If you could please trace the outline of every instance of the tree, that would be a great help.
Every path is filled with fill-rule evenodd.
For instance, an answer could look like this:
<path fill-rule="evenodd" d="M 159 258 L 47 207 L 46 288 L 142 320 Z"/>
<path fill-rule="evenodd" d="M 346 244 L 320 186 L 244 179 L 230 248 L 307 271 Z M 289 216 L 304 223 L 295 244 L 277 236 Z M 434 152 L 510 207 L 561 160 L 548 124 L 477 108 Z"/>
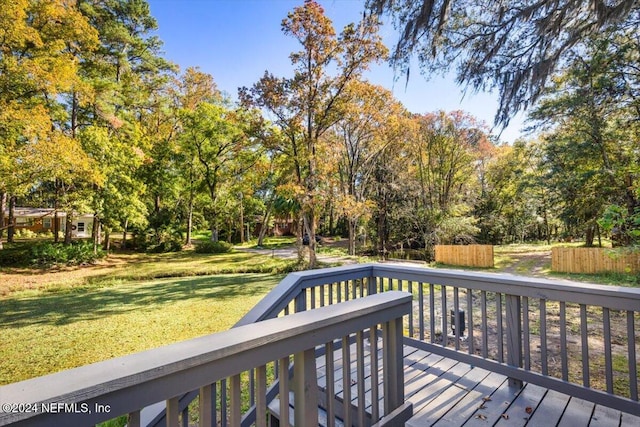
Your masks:
<path fill-rule="evenodd" d="M 618 42 L 622 36 L 634 40 L 635 35 L 618 33 L 588 41 L 583 54 L 572 56 L 566 72 L 555 79 L 549 86 L 540 104 L 530 115 L 537 125 L 547 130 L 546 163 L 551 172 L 552 183 L 559 193 L 565 195 L 563 216 L 581 225 L 585 229 L 587 245 L 592 245 L 597 228 L 597 221 L 602 215 L 607 204 L 625 206 L 630 219 L 640 205 L 636 194 L 637 184 L 638 159 L 636 154 L 638 133 L 637 120 L 637 103 L 633 96 L 634 90 L 640 87 L 640 77 L 630 81 L 632 74 L 622 71 L 632 63 L 638 64 L 637 51 L 634 58 L 629 56 L 630 52 L 619 47 L 630 43 Z"/>
<path fill-rule="evenodd" d="M 293 78 L 278 78 L 266 72 L 263 78 L 250 89 L 244 88 L 240 90 L 241 100 L 264 109 L 274 116 L 274 121 L 286 136 L 288 145 L 283 151 L 290 155 L 294 166 L 296 183 L 300 188 L 303 226 L 305 233 L 309 235 L 309 264 L 315 266 L 315 240 L 320 178 L 318 174 L 318 144 L 324 133 L 339 119 L 346 86 L 351 81 L 358 79 L 371 62 L 381 60 L 387 52 L 377 33 L 379 23 L 376 19 L 366 18 L 358 25 L 348 24 L 337 38 L 331 21 L 325 16 L 322 7 L 314 1 L 306 0 L 303 6 L 295 8 L 282 23 L 283 32 L 297 40 L 303 49 L 290 55 L 294 71 Z"/>
<path fill-rule="evenodd" d="M 433 245 L 441 242 L 452 243 L 455 238 L 469 241 L 476 231 L 471 213 L 471 208 L 479 181 L 475 166 L 481 146 L 489 143 L 481 124 L 473 117 L 460 111 L 448 113 L 441 112 L 414 117 L 417 123 L 417 134 L 411 143 L 411 149 L 413 178 L 417 186 L 417 194 L 412 204 L 414 212 L 412 228 L 421 239 L 425 249 L 429 250 Z"/>
<path fill-rule="evenodd" d="M 211 241 L 218 241 L 221 222 L 220 214 L 223 208 L 224 198 L 220 197 L 223 185 L 234 177 L 241 175 L 248 169 L 256 153 L 251 146 L 253 141 L 249 137 L 249 128 L 253 120 L 249 112 L 241 109 L 231 110 L 221 103 L 215 104 L 207 102 L 201 102 L 192 111 L 186 110 L 181 113 L 184 143 L 195 153 L 202 168 L 202 181 L 207 188 L 210 199 L 210 204 L 208 208 L 208 218 L 211 231 Z"/>
<path fill-rule="evenodd" d="M 47 141 L 54 139 L 59 143 L 65 144 L 70 141 L 59 136 L 59 129 L 52 131 L 52 117 L 56 112 L 52 110 L 60 93 L 70 89 L 77 81 L 78 64 L 69 46 L 73 45 L 77 49 L 93 50 L 96 43 L 96 32 L 75 7 L 62 0 L 29 1 L 25 0 L 1 0 L 0 5 L 2 12 L 0 19 L 0 142 L 0 198 L 9 200 L 10 207 L 15 206 L 17 195 L 24 195 L 39 179 L 43 168 L 50 171 L 56 167 L 57 157 L 43 158 L 38 150 L 45 147 Z M 9 241 L 13 239 L 13 219 L 10 211 Z"/>
<path fill-rule="evenodd" d="M 332 128 L 326 142 L 334 152 L 337 181 L 339 193 L 335 204 L 342 216 L 346 219 L 348 231 L 349 255 L 355 255 L 355 247 L 357 226 L 361 218 L 369 216 L 372 203 L 369 199 L 375 163 L 378 157 L 382 155 L 387 145 L 397 142 L 401 126 L 408 126 L 408 115 L 402 106 L 387 89 L 365 82 L 351 81 L 346 90 L 347 100 L 342 117 Z"/>
<path fill-rule="evenodd" d="M 396 27 L 401 31 L 400 38 L 393 55 L 393 63 L 408 74 L 411 56 L 417 55 L 425 73 L 448 71 L 455 67 L 457 71 L 457 82 L 475 90 L 497 89 L 500 97 L 499 109 L 496 115 L 496 123 L 506 126 L 513 114 L 536 103 L 550 77 L 561 68 L 569 53 L 575 48 L 579 51 L 583 41 L 612 27 L 624 27 L 637 30 L 640 20 L 640 3 L 634 0 L 614 0 L 570 1 L 542 0 L 534 2 L 526 0 L 504 1 L 460 0 L 367 0 L 368 9 L 376 14 L 389 13 L 394 19 Z"/>

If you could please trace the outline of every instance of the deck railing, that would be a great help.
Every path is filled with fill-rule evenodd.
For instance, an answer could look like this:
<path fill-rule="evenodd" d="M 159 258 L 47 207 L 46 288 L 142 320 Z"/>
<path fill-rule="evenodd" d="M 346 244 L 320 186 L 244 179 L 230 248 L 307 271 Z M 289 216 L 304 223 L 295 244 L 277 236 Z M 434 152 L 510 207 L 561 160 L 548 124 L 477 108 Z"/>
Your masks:
<path fill-rule="evenodd" d="M 327 364 L 323 370 L 325 374 L 327 417 L 351 419 L 359 425 L 386 424 L 390 416 L 404 410 L 404 385 L 402 381 L 402 317 L 411 309 L 411 299 L 407 293 L 393 292 L 348 302 L 245 325 L 228 331 L 5 386 L 0 389 L 0 425 L 31 426 L 70 426 L 91 425 L 128 413 L 128 426 L 140 425 L 141 409 L 160 401 L 166 401 L 165 423 L 169 426 L 188 425 L 189 420 L 180 405 L 180 398 L 192 390 L 198 390 L 199 422 L 201 426 L 222 425 L 239 426 L 250 412 L 256 426 L 266 426 L 269 388 L 277 375 L 276 388 L 280 403 L 277 411 L 281 426 L 287 426 L 290 418 L 290 390 L 295 403 L 292 418 L 297 426 L 317 425 L 320 393 L 316 362 L 318 348 L 326 346 Z M 333 366 L 333 352 L 341 347 L 348 360 L 350 336 L 355 336 L 358 349 L 358 387 L 364 387 L 363 362 L 366 356 L 378 361 L 378 350 L 383 354 L 383 377 L 376 371 L 368 378 L 369 390 L 381 390 L 384 404 L 381 410 L 375 404 L 368 410 L 362 392 L 356 406 L 341 403 L 350 401 L 351 382 L 344 382 L 341 399 L 336 399 L 333 388 L 337 366 Z"/>
<path fill-rule="evenodd" d="M 466 363 L 509 376 L 513 386 L 525 381 L 639 416 L 638 390 L 640 307 L 640 289 L 574 283 L 487 273 L 466 272 L 382 264 L 364 264 L 292 273 L 278 285 L 225 336 L 233 337 L 241 331 L 253 330 L 263 339 L 269 331 L 255 323 L 271 319 L 317 313 L 328 306 L 344 307 L 336 304 L 394 290 L 410 293 L 411 308 L 402 318 L 404 343 Z M 376 411 L 377 387 L 373 386 L 359 394 L 365 351 L 358 350 L 352 360 L 346 350 L 353 341 L 358 349 L 364 348 L 365 332 L 371 325 L 359 325 L 359 331 L 345 332 L 323 352 L 328 355 L 342 351 L 344 364 L 353 369 L 342 369 L 342 389 L 340 402 L 328 397 L 324 403 L 327 410 L 338 413 L 342 401 L 342 418 L 351 417 L 355 425 L 368 425 L 373 415 L 380 416 L 390 411 L 390 406 Z M 263 420 L 263 406 L 271 404 L 276 395 L 286 397 L 289 364 L 273 364 L 269 380 L 273 387 L 265 392 L 263 385 L 264 370 L 247 368 L 241 379 L 248 384 L 242 400 L 250 402 L 243 408 L 240 424 L 244 427 Z M 217 386 L 201 389 L 202 384 L 213 384 L 217 381 L 199 377 L 198 385 L 181 384 L 179 394 L 173 384 L 164 391 L 171 394 L 167 413 L 173 426 L 177 416 L 196 396 L 207 401 L 218 389 L 217 404 L 208 406 L 223 414 L 228 413 L 226 393 L 237 393 L 237 380 L 233 373 L 223 371 L 224 375 Z M 340 383 L 340 378 L 326 378 L 322 395 L 336 396 L 331 384 Z M 304 357 L 295 360 L 293 366 L 303 367 L 302 359 L 310 362 L 313 345 L 309 343 Z M 398 391 L 400 386 L 384 371 L 383 380 L 390 380 L 386 386 Z M 369 335 L 369 355 L 376 354 L 376 339 Z M 326 357 L 327 372 L 337 370 L 331 357 Z M 148 403 L 161 401 L 169 397 L 152 395 Z M 237 406 L 232 409 L 234 426 L 238 420 Z M 375 358 L 371 357 L 371 372 L 377 371 Z M 315 335 L 309 331 L 301 334 L 300 339 Z M 59 387 L 59 399 L 68 388 Z M 368 393 L 369 402 L 358 402 Z M 219 425 L 225 426 L 228 420 L 223 417 Z M 166 349 L 157 349 L 159 355 L 166 354 Z M 137 409 L 147 404 L 136 401 Z M 351 399 L 350 392 L 353 387 L 356 398 Z M 138 413 L 134 412 L 131 420 L 136 421 Z M 377 318 L 372 323 L 383 323 Z"/>
<path fill-rule="evenodd" d="M 639 416 L 638 390 L 640 307 L 640 289 L 566 282 L 499 274 L 455 271 L 383 264 L 366 264 L 292 273 L 238 323 L 242 325 L 266 318 L 307 310 L 390 290 L 401 290 L 412 294 L 413 308 L 404 320 L 405 342 L 431 352 L 508 376 L 513 386 L 525 381 Z"/>

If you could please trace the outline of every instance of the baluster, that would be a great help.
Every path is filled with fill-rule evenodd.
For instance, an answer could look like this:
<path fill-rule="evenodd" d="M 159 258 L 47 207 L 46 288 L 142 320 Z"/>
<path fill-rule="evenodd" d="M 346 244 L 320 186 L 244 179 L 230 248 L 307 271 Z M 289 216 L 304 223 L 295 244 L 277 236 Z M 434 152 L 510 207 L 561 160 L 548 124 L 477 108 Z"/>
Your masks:
<path fill-rule="evenodd" d="M 498 346 L 497 345 L 498 354 L 497 355 L 499 364 L 504 362 L 504 348 L 503 325 L 502 300 L 502 293 L 496 293 L 496 314 L 497 336 Z"/>
<path fill-rule="evenodd" d="M 325 286 L 324 284 L 320 286 L 320 306 L 323 307 L 325 306 L 325 300 L 326 284 Z"/>
<path fill-rule="evenodd" d="M 250 406 L 254 406 L 255 404 L 255 371 L 254 369 L 250 369 L 248 373 L 249 379 L 249 388 Z"/>
<path fill-rule="evenodd" d="M 603 321 L 604 337 L 605 359 L 605 365 L 606 387 L 608 393 L 613 393 L 613 380 L 611 346 L 611 336 L 610 317 L 610 313 L 609 308 L 603 307 Z"/>
<path fill-rule="evenodd" d="M 215 412 L 215 401 L 213 400 L 212 387 L 211 385 L 207 385 L 200 388 L 198 397 L 199 403 L 199 420 L 200 426 L 213 426 L 213 416 L 212 412 Z"/>
<path fill-rule="evenodd" d="M 481 326 L 482 330 L 482 358 L 488 358 L 488 338 L 487 315 L 487 302 L 486 291 L 482 290 L 481 293 L 481 310 L 482 322 Z"/>
<path fill-rule="evenodd" d="M 412 281 L 408 281 L 408 287 L 407 291 L 411 294 L 412 298 L 411 311 L 410 309 L 408 317 L 409 327 L 409 335 L 412 339 L 414 336 L 414 332 L 413 311 L 413 285 Z"/>
<path fill-rule="evenodd" d="M 329 289 L 328 304 L 331 305 L 333 304 L 333 296 L 334 290 L 333 283 L 329 283 Z"/>
<path fill-rule="evenodd" d="M 560 303 L 560 347 L 561 359 L 562 379 L 568 382 L 568 366 L 567 343 L 567 335 L 566 312 L 566 304 L 563 300 Z"/>
<path fill-rule="evenodd" d="M 363 331 L 358 331 L 356 334 L 356 357 L 357 379 L 357 389 L 358 425 L 363 427 L 365 424 L 365 410 L 366 406 L 365 395 L 365 383 L 364 360 L 364 335 Z"/>
<path fill-rule="evenodd" d="M 343 401 L 344 423 L 345 426 L 352 426 L 351 411 L 351 367 L 350 354 L 349 335 L 342 338 L 342 362 L 343 378 L 342 376 L 343 384 Z"/>
<path fill-rule="evenodd" d="M 521 311 L 521 304 L 520 297 L 515 295 L 505 295 L 507 322 L 507 363 L 512 366 L 517 367 L 522 367 L 522 334 Z M 513 378 L 509 378 L 509 386 L 522 388 L 524 382 Z"/>
<path fill-rule="evenodd" d="M 542 374 L 546 376 L 548 373 L 547 348 L 547 342 L 546 309 L 546 299 L 540 299 L 540 338 L 541 356 L 541 360 Z"/>
<path fill-rule="evenodd" d="M 636 364 L 636 352 L 635 348 L 636 344 L 634 318 L 634 311 L 627 311 L 627 325 L 628 359 L 630 386 L 630 396 L 632 400 L 638 401 L 637 369 Z"/>
<path fill-rule="evenodd" d="M 227 391 L 227 381 L 228 380 L 224 379 L 220 381 L 220 422 L 222 427 L 227 427 L 228 418 Z"/>
<path fill-rule="evenodd" d="M 341 282 L 337 282 L 337 301 L 339 304 L 342 300 L 342 299 L 341 292 L 342 294 L 341 287 Z"/>
<path fill-rule="evenodd" d="M 454 302 L 454 320 L 452 325 L 455 329 L 455 347 L 456 351 L 460 351 L 460 331 L 461 325 L 459 324 L 461 319 L 459 313 L 460 309 L 459 304 L 459 297 L 458 288 L 454 286 L 453 290 Z"/>
<path fill-rule="evenodd" d="M 582 361 L 583 382 L 583 386 L 590 387 L 589 362 L 589 354 L 588 333 L 587 316 L 586 305 L 580 304 L 581 332 L 581 339 Z"/>
<path fill-rule="evenodd" d="M 355 279 L 352 279 L 351 281 L 352 299 L 356 299 L 357 297 L 357 284 Z"/>
<path fill-rule="evenodd" d="M 327 427 L 335 427 L 335 374 L 334 351 L 334 345 L 333 341 L 331 341 L 325 344 L 325 368 L 326 374 L 325 395 L 326 399 Z"/>
<path fill-rule="evenodd" d="M 166 423 L 167 427 L 179 427 L 179 413 L 180 415 L 179 406 L 179 401 L 178 396 L 170 399 L 166 400 Z"/>
<path fill-rule="evenodd" d="M 290 427 L 290 418 L 289 411 L 290 413 L 289 396 L 289 374 L 288 370 L 289 364 L 289 357 L 281 358 L 278 365 L 279 371 L 279 386 L 280 422 L 280 426 L 285 427 Z"/>
<path fill-rule="evenodd" d="M 311 289 L 310 287 L 310 299 L 311 309 L 315 309 L 316 307 L 316 287 L 312 287 Z"/>
<path fill-rule="evenodd" d="M 472 289 L 467 288 L 466 292 L 467 300 L 467 305 L 468 319 L 467 323 L 468 327 L 467 326 L 468 334 L 468 350 L 469 354 L 475 354 L 474 341 L 474 334 L 473 311 L 473 296 Z"/>
<path fill-rule="evenodd" d="M 256 427 L 267 427 L 267 416 L 266 387 L 267 378 L 266 373 L 266 364 L 256 368 Z"/>
<path fill-rule="evenodd" d="M 523 342 L 524 346 L 524 370 L 531 370 L 530 332 L 529 306 L 528 297 L 522 297 L 523 309 L 523 332 L 524 338 Z"/>
<path fill-rule="evenodd" d="M 447 312 L 447 303 L 446 286 L 441 284 L 441 302 L 442 324 L 442 346 L 446 348 L 448 341 L 448 332 L 447 330 L 448 326 L 447 317 L 448 313 Z"/>
<path fill-rule="evenodd" d="M 241 422 L 241 386 L 240 375 L 238 374 L 231 377 L 230 382 L 230 406 L 231 404 L 230 413 L 230 422 L 231 426 L 235 427 L 239 427 Z"/>
<path fill-rule="evenodd" d="M 434 285 L 430 283 L 429 286 L 429 291 L 430 313 L 430 342 L 435 344 L 435 304 Z"/>
<path fill-rule="evenodd" d="M 371 388 L 371 395 L 372 409 L 371 407 L 372 419 L 374 422 L 378 421 L 380 417 L 379 412 L 379 379 L 378 356 L 377 324 L 371 327 L 369 332 L 370 336 L 370 367 L 371 374 L 370 378 Z"/>
<path fill-rule="evenodd" d="M 418 302 L 419 314 L 418 312 L 419 318 L 419 339 L 424 342 L 425 336 L 424 313 L 424 288 L 423 290 L 424 285 L 422 282 L 418 282 Z"/>

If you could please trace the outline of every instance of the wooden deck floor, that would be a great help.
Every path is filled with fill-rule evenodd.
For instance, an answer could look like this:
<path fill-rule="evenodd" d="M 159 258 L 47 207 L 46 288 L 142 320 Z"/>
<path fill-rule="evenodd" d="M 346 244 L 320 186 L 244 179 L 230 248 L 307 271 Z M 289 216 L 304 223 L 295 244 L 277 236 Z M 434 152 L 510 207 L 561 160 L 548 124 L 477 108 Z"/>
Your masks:
<path fill-rule="evenodd" d="M 413 416 L 406 425 L 410 427 L 436 426 L 440 427 L 477 426 L 552 426 L 575 427 L 587 426 L 600 427 L 640 427 L 640 418 L 531 384 L 526 384 L 522 389 L 509 387 L 507 377 L 405 345 L 404 358 L 405 396 L 413 405 Z M 342 397 L 342 365 L 341 350 L 336 350 L 334 356 L 336 371 L 334 379 L 336 396 Z M 354 345 L 351 349 L 351 395 L 353 405 L 357 404 L 357 389 Z M 325 386 L 324 356 L 318 358 L 317 364 L 320 387 Z M 365 375 L 370 376 L 369 363 L 365 367 Z M 370 389 L 366 401 L 370 405 Z M 382 388 L 379 395 L 382 399 Z"/>

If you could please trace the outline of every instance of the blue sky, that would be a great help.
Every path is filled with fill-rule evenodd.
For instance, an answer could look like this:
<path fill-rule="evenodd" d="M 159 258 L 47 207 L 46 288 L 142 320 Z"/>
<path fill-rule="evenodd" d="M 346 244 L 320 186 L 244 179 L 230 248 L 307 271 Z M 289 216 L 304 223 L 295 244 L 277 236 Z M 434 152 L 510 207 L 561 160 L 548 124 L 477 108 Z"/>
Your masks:
<path fill-rule="evenodd" d="M 299 49 L 295 41 L 281 32 L 280 24 L 290 10 L 301 4 L 304 0 L 148 0 L 152 14 L 158 22 L 158 35 L 163 40 L 166 57 L 179 65 L 182 70 L 190 66 L 199 66 L 201 70 L 212 75 L 219 88 L 235 98 L 238 86 L 252 86 L 268 70 L 278 76 L 289 76 L 293 73 L 288 54 Z M 446 78 L 435 76 L 428 80 L 417 72 L 418 67 L 414 65 L 408 85 L 403 76 L 398 80 L 390 66 L 385 63 L 374 67 L 364 76 L 370 81 L 392 90 L 395 96 L 412 112 L 423 113 L 439 110 L 451 111 L 461 109 L 492 125 L 497 106 L 496 95 L 483 93 L 463 95 L 463 89 L 455 85 L 452 77 Z M 338 33 L 347 23 L 357 21 L 362 15 L 364 0 L 320 0 L 326 14 L 333 22 Z M 519 136 L 522 125 L 522 116 L 516 116 L 509 127 L 502 133 L 501 140 L 511 142 Z M 392 48 L 397 39 L 397 33 L 390 24 L 382 27 L 381 34 L 387 47 Z"/>

